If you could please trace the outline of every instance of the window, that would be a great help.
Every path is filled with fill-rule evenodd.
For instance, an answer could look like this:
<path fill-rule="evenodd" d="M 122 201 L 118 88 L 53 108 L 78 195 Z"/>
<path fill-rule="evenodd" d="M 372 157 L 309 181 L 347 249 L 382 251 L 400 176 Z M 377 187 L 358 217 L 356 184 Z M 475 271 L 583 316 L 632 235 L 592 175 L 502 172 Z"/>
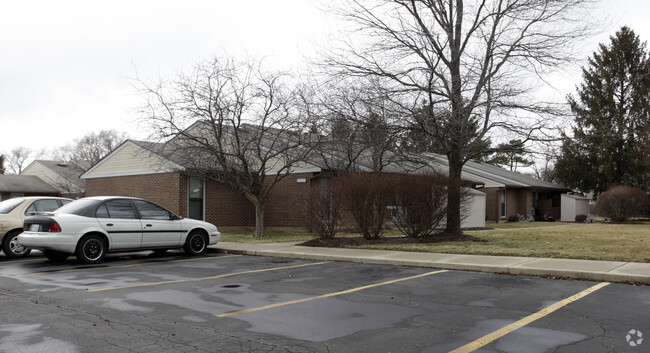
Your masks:
<path fill-rule="evenodd" d="M 27 215 L 33 215 L 39 212 L 50 212 L 55 210 L 60 207 L 59 202 L 55 199 L 46 199 L 44 200 L 38 200 L 33 202 L 27 209 L 25 213 Z"/>
<path fill-rule="evenodd" d="M 172 217 L 172 213 L 162 207 L 152 203 L 138 200 L 134 200 L 134 203 L 139 212 L 142 219 L 170 220 Z"/>
<path fill-rule="evenodd" d="M 0 202 L 0 214 L 7 214 L 13 210 L 19 205 L 25 201 L 25 199 L 23 198 L 13 198 L 15 199 L 10 199 Z"/>
<path fill-rule="evenodd" d="M 107 209 L 106 204 L 103 204 L 99 206 L 96 211 L 96 217 L 99 218 L 109 218 L 108 210 Z"/>
<path fill-rule="evenodd" d="M 129 200 L 110 200 L 105 203 L 105 207 L 106 207 L 109 218 L 137 219 L 136 214 Z M 101 207 L 97 209 L 99 213 Z"/>
<path fill-rule="evenodd" d="M 188 204 L 188 214 L 189 218 L 200 220 L 203 220 L 204 192 L 204 182 L 202 178 L 190 177 L 189 181 Z"/>
<path fill-rule="evenodd" d="M 500 205 L 501 211 L 500 216 L 501 214 L 501 218 L 506 218 L 506 198 L 507 200 L 506 194 L 506 190 L 502 190 L 500 195 L 501 199 Z"/>

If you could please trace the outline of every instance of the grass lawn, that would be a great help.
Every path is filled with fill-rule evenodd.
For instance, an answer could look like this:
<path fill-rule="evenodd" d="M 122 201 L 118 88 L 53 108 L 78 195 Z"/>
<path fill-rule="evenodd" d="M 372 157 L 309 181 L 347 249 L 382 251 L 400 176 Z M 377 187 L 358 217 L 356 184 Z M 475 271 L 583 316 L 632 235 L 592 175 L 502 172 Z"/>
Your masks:
<path fill-rule="evenodd" d="M 495 255 L 587 259 L 617 261 L 650 262 L 650 221 L 634 224 L 612 224 L 606 223 L 584 224 L 570 224 L 555 222 L 537 222 L 521 223 L 492 223 L 487 226 L 496 229 L 483 231 L 466 231 L 471 235 L 488 240 L 488 242 L 452 242 L 424 244 L 365 245 L 361 248 L 461 254 Z M 224 232 L 222 241 L 258 243 L 303 241 L 314 239 L 311 234 L 282 230 L 268 230 L 264 238 L 255 238 L 250 231 Z M 336 236 L 361 236 L 357 234 L 344 233 Z M 388 235 L 399 234 L 395 231 L 389 231 Z"/>
<path fill-rule="evenodd" d="M 495 230 L 466 232 L 477 237 L 488 240 L 488 242 L 471 242 L 423 244 L 410 244 L 379 246 L 368 245 L 363 248 L 462 254 L 495 255 L 583 259 L 618 261 L 650 262 L 650 223 L 630 224 L 607 224 L 603 223 L 587 224 L 565 224 L 555 223 L 557 226 L 496 229 Z M 535 222 L 539 224 L 550 224 Z"/>

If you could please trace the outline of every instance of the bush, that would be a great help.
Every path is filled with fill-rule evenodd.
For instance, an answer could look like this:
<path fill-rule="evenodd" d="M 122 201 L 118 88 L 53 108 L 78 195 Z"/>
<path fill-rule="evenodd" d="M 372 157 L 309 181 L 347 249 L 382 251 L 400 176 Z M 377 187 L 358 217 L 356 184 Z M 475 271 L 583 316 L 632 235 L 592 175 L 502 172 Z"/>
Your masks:
<path fill-rule="evenodd" d="M 447 195 L 447 178 L 440 175 L 413 175 L 409 176 L 393 176 L 395 187 L 392 202 L 393 207 L 391 214 L 393 222 L 397 228 L 409 237 L 420 237 L 432 234 L 440 224 L 440 223 L 446 219 L 447 205 L 446 201 Z"/>
<path fill-rule="evenodd" d="M 309 230 L 317 235 L 320 239 L 328 239 L 332 238 L 340 231 L 342 222 L 341 211 L 341 194 L 337 189 L 337 185 L 329 180 L 323 179 L 321 184 L 312 188 L 308 194 L 305 206 L 305 211 L 308 224 Z"/>
<path fill-rule="evenodd" d="M 507 217 L 507 222 L 519 222 L 519 216 L 517 215 L 512 215 Z"/>
<path fill-rule="evenodd" d="M 393 191 L 394 187 L 391 183 L 391 176 L 381 173 L 350 173 L 340 178 L 337 191 L 341 193 L 341 199 L 345 208 L 349 210 L 352 216 L 357 224 L 362 235 L 367 239 L 376 239 L 381 237 L 382 233 L 386 226 L 386 222 L 388 218 L 388 210 L 387 206 Z"/>
<path fill-rule="evenodd" d="M 641 189 L 629 186 L 618 186 L 610 189 L 598 197 L 595 206 L 595 213 L 600 216 L 607 217 L 617 222 L 625 222 L 634 216 L 639 216 L 645 214 L 649 204 L 648 197 Z"/>
<path fill-rule="evenodd" d="M 586 223 L 588 216 L 583 214 L 580 214 L 575 216 L 575 222 L 578 223 Z"/>

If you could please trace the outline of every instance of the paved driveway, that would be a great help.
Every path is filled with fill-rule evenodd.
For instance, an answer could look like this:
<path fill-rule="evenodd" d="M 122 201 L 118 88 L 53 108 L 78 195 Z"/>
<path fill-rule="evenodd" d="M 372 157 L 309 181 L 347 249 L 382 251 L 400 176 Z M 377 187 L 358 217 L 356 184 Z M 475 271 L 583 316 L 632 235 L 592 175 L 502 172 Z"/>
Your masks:
<path fill-rule="evenodd" d="M 217 254 L 192 259 L 171 251 L 167 256 L 155 257 L 142 253 L 110 257 L 100 266 L 81 266 L 72 261 L 55 266 L 39 256 L 15 261 L 0 256 L 0 320 L 0 351 L 8 352 L 284 352 L 496 352 L 650 352 L 650 340 L 643 342 L 641 334 L 650 332 L 650 287 L 597 282 L 556 280 L 541 278 L 431 269 Z"/>

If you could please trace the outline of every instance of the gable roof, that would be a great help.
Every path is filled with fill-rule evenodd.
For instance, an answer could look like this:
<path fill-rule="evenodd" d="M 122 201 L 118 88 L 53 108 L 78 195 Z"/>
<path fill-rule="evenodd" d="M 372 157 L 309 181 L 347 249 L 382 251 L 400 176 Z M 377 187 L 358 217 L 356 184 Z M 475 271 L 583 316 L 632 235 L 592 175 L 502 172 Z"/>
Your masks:
<path fill-rule="evenodd" d="M 67 163 L 62 161 L 46 160 L 35 160 L 27 166 L 20 175 L 35 175 L 34 173 L 30 173 L 29 170 L 38 164 L 67 181 L 81 190 L 85 189 L 85 183 L 80 177 L 84 170 L 82 167 L 74 163 Z"/>
<path fill-rule="evenodd" d="M 0 174 L 0 192 L 27 193 L 34 193 L 57 194 L 59 193 L 59 191 L 36 176 L 26 175 L 12 175 Z"/>
<path fill-rule="evenodd" d="M 163 155 L 168 144 L 133 140 L 128 139 L 123 142 L 112 151 L 81 175 L 81 179 L 134 175 L 162 173 L 178 170 L 183 170 L 184 166 L 176 161 L 172 153 L 169 155 Z"/>
<path fill-rule="evenodd" d="M 571 189 L 561 185 L 548 182 L 523 174 L 517 172 L 513 172 L 497 166 L 473 160 L 469 160 L 463 167 L 463 173 L 471 176 L 489 181 L 484 187 L 500 187 L 523 188 L 532 188 L 542 190 L 548 190 L 571 191 Z M 446 156 L 434 153 L 423 153 L 423 155 L 434 163 L 448 168 L 448 161 Z"/>

